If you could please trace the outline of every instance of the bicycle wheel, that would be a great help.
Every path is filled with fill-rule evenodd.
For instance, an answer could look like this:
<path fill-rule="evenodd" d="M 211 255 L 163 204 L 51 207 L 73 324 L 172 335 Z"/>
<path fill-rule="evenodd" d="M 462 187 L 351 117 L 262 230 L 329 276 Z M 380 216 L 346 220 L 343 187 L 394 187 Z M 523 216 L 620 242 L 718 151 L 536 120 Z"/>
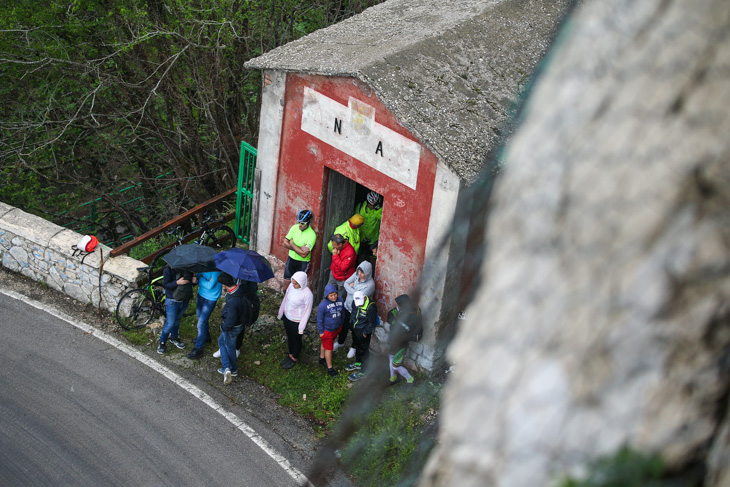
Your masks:
<path fill-rule="evenodd" d="M 171 251 L 171 249 L 165 249 L 158 252 L 155 256 L 151 262 L 152 271 L 155 275 L 164 268 L 168 264 L 161 258 L 165 255 Z"/>
<path fill-rule="evenodd" d="M 235 247 L 236 243 L 236 237 L 234 231 L 228 226 L 223 225 L 218 227 L 206 236 L 204 243 L 204 245 L 208 246 L 220 251 Z"/>
<path fill-rule="evenodd" d="M 152 319 L 155 313 L 155 306 L 149 293 L 144 289 L 134 289 L 124 294 L 117 305 L 116 312 L 116 319 L 120 326 L 126 330 L 138 329 L 147 325 Z"/>

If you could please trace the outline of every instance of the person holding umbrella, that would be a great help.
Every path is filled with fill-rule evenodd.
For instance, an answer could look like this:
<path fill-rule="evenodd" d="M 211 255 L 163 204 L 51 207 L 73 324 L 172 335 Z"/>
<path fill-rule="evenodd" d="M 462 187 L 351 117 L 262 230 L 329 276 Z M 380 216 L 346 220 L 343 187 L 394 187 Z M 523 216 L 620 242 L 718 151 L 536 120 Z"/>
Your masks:
<path fill-rule="evenodd" d="M 238 288 L 237 292 L 249 303 L 249 313 L 246 325 L 251 324 L 256 321 L 259 313 L 260 304 L 257 294 L 257 283 L 263 282 L 274 277 L 270 264 L 263 256 L 252 250 L 246 249 L 234 248 L 216 254 L 213 258 L 215 267 L 219 270 L 236 280 L 234 284 Z M 235 356 L 239 355 L 243 337 L 244 328 L 241 328 L 240 333 L 236 336 L 235 345 Z M 222 359 L 222 348 L 212 355 Z"/>
<path fill-rule="evenodd" d="M 221 332 L 218 342 L 222 367 L 217 370 L 223 375 L 224 386 L 230 384 L 232 378 L 238 375 L 236 343 L 236 339 L 246 326 L 251 324 L 253 315 L 252 311 L 253 305 L 245 295 L 243 288 L 239 285 L 235 278 L 225 273 L 221 273 L 218 277 L 218 282 L 222 285 L 222 289 L 225 294 L 225 303 L 221 315 Z"/>
<path fill-rule="evenodd" d="M 302 347 L 302 336 L 312 311 L 313 303 L 313 295 L 311 291 L 307 286 L 308 282 L 306 272 L 298 271 L 291 277 L 291 284 L 287 289 L 279 309 L 278 318 L 283 321 L 287 337 L 289 354 L 281 361 L 281 366 L 285 369 L 290 369 L 297 364 Z"/>
<path fill-rule="evenodd" d="M 211 341 L 209 330 L 209 318 L 215 308 L 222 291 L 222 286 L 218 279 L 220 272 L 214 271 L 197 274 L 198 286 L 198 291 L 196 300 L 197 328 L 197 337 L 195 347 L 187 356 L 190 359 L 200 359 L 204 353 L 203 351 L 205 343 Z"/>
<path fill-rule="evenodd" d="M 179 337 L 179 329 L 182 316 L 187 308 L 189 301 L 192 297 L 192 286 L 197 280 L 191 271 L 173 269 L 169 264 L 163 269 L 163 286 L 165 293 L 166 321 L 161 333 L 157 353 L 162 354 L 166 354 L 166 344 L 168 337 L 175 346 L 180 349 L 184 349 L 184 343 Z"/>
<path fill-rule="evenodd" d="M 208 331 L 208 319 L 220 294 L 220 286 L 217 282 L 217 273 L 213 276 L 208 275 L 210 271 L 216 271 L 213 257 L 218 253 L 210 247 L 197 244 L 188 244 L 175 247 L 161 258 L 169 265 L 163 270 L 163 286 L 166 292 L 166 299 L 167 321 L 162 331 L 158 353 L 164 354 L 166 341 L 169 334 L 171 342 L 181 349 L 185 346 L 178 336 L 180 321 L 193 294 L 192 286 L 198 282 L 195 273 L 200 273 L 204 278 L 199 289 L 196 305 L 196 310 L 198 317 L 198 335 L 194 350 L 188 354 L 188 358 L 195 359 L 202 357 L 202 350 L 206 339 L 210 339 Z M 176 270 L 179 275 L 174 275 L 172 269 Z"/>

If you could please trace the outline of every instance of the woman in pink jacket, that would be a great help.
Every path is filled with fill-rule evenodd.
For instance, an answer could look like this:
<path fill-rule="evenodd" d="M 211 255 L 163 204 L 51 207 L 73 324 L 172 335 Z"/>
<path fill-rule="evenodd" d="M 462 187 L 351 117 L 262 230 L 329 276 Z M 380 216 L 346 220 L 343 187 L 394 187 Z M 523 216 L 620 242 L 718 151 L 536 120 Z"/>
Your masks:
<path fill-rule="evenodd" d="M 289 353 L 281 362 L 281 366 L 285 369 L 290 369 L 296 365 L 302 348 L 302 335 L 309 320 L 312 311 L 313 303 L 313 295 L 311 291 L 307 286 L 308 282 L 306 273 L 299 271 L 294 273 L 291 279 L 291 284 L 287 289 L 283 300 L 280 306 L 278 314 L 278 318 L 283 320 L 287 336 Z"/>

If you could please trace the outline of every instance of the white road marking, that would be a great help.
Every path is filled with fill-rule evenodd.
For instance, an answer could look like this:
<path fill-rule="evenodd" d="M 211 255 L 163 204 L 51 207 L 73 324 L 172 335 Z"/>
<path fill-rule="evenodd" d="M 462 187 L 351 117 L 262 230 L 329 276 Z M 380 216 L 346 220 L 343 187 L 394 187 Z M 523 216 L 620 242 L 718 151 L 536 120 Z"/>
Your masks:
<path fill-rule="evenodd" d="M 28 297 L 12 291 L 0 289 L 0 293 L 29 305 L 37 309 L 45 312 L 64 321 L 86 333 L 94 336 L 142 363 L 170 380 L 200 400 L 227 420 L 248 437 L 277 463 L 297 482 L 301 485 L 313 486 L 308 479 L 285 458 L 280 454 L 264 439 L 242 420 L 219 404 L 209 395 L 170 369 L 137 350 L 123 343 L 117 339 L 90 325 L 82 322 L 77 322 L 73 318 L 54 308 L 32 300 Z"/>

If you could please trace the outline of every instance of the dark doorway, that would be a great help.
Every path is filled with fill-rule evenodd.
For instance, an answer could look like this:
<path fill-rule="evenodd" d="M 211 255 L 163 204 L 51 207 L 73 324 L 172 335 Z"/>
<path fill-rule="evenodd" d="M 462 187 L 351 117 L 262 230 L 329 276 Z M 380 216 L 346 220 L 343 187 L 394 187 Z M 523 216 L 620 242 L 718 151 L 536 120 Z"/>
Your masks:
<path fill-rule="evenodd" d="M 318 281 L 315 288 L 311 288 L 315 294 L 315 302 L 319 302 L 323 294 L 325 286 L 329 277 L 329 270 L 332 255 L 326 246 L 335 228 L 347 220 L 354 214 L 356 205 L 365 200 L 370 189 L 331 169 L 326 169 L 329 175 L 328 179 L 327 196 L 324 225 L 322 229 L 322 254 Z"/>

